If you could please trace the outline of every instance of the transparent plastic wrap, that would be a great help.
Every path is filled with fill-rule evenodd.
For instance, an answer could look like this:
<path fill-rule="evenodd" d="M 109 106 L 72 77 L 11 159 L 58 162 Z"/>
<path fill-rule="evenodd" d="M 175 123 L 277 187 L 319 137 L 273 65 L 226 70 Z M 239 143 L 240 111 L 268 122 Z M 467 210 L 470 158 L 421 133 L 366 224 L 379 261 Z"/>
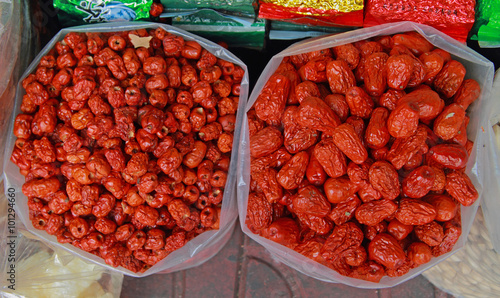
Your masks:
<path fill-rule="evenodd" d="M 14 105 L 15 93 L 17 81 L 22 72 L 30 61 L 33 54 L 31 27 L 28 5 L 27 1 L 7 1 L 5 2 L 0 2 L 0 51 L 3 55 L 0 55 L 0 64 L 2 67 L 2 72 L 0 72 L 0 103 L 2 107 L 0 114 L 0 130 L 3 131 L 8 128 L 10 115 Z M 3 133 L 0 137 L 0 150 L 4 150 L 7 139 L 7 135 Z M 3 168 L 3 160 L 0 160 L 0 168 Z M 23 56 L 23 59 L 18 58 Z"/>
<path fill-rule="evenodd" d="M 500 153 L 500 96 L 500 78 L 499 71 L 497 71 L 491 94 L 491 103 L 485 110 L 488 121 L 484 127 L 487 135 L 487 143 L 486 145 L 488 165 L 485 169 L 486 182 L 485 195 L 482 204 L 482 208 L 485 219 L 486 226 L 488 229 L 493 246 L 496 252 L 500 254 L 500 218 L 497 211 L 500 210 Z"/>
<path fill-rule="evenodd" d="M 27 197 L 22 193 L 21 188 L 24 182 L 24 178 L 19 172 L 19 168 L 9 160 L 16 139 L 12 132 L 14 122 L 12 117 L 9 128 L 4 160 L 5 189 L 11 189 L 16 198 L 15 209 L 17 215 L 28 231 L 44 241 L 56 247 L 64 249 L 87 260 L 106 267 L 111 270 L 135 277 L 147 276 L 156 273 L 168 273 L 197 266 L 206 261 L 217 253 L 225 244 L 231 235 L 238 215 L 236 197 L 236 162 L 238 154 L 238 146 L 234 146 L 231 156 L 231 160 L 223 197 L 219 230 L 206 231 L 188 242 L 181 248 L 171 253 L 165 258 L 143 273 L 135 273 L 121 267 L 113 267 L 106 264 L 103 259 L 79 249 L 69 244 L 62 244 L 56 241 L 56 237 L 34 228 L 29 220 L 28 213 Z M 204 48 L 217 57 L 241 66 L 245 72 L 241 84 L 236 124 L 240 126 L 243 119 L 243 112 L 247 101 L 249 86 L 247 67 L 241 60 L 224 48 L 212 42 L 187 32 L 168 25 L 153 23 L 140 22 L 136 23 L 119 23 L 90 25 L 68 28 L 61 30 L 36 57 L 24 74 L 21 80 L 29 74 L 36 68 L 41 57 L 54 47 L 55 43 L 63 38 L 68 32 L 112 32 L 133 30 L 146 28 L 153 29 L 160 27 L 171 33 L 181 36 L 186 40 L 195 40 Z M 13 112 L 15 116 L 20 112 L 20 105 L 25 92 L 19 83 L 16 96 L 16 102 Z M 240 140 L 239 131 L 234 131 L 234 140 Z"/>
<path fill-rule="evenodd" d="M 176 27 L 210 39 L 216 42 L 223 42 L 227 43 L 229 47 L 245 47 L 258 49 L 262 49 L 264 45 L 266 28 L 264 20 L 260 19 L 256 20 L 252 19 L 227 15 L 221 13 L 210 9 L 201 9 L 193 13 L 177 15 L 172 18 L 172 25 Z"/>
<path fill-rule="evenodd" d="M 223 14 L 229 16 L 235 16 L 253 19 L 255 17 L 254 4 L 254 0 L 222 0 L 218 1 L 204 0 L 185 0 L 181 1 L 175 0 L 161 0 L 160 3 L 165 7 L 165 11 L 162 17 L 176 17 L 182 15 L 195 13 L 200 10 L 209 9 Z"/>
<path fill-rule="evenodd" d="M 431 27 L 410 22 L 402 22 L 362 29 L 340 34 L 305 40 L 291 46 L 273 57 L 263 71 L 254 88 L 247 104 L 247 111 L 252 107 L 268 79 L 276 69 L 284 57 L 319 50 L 362 40 L 381 35 L 388 35 L 410 31 L 417 31 L 435 46 L 449 52 L 453 58 L 461 62 L 467 69 L 466 78 L 475 78 L 481 86 L 481 94 L 479 100 L 469 107 L 470 123 L 468 129 L 468 136 L 475 143 L 468 161 L 466 172 L 482 197 L 486 174 L 484 170 L 488 163 L 484 146 L 486 135 L 482 129 L 487 123 L 484 112 L 491 104 L 490 94 L 494 69 L 492 63 L 480 55 L 448 36 Z M 360 288 L 369 288 L 373 289 L 391 287 L 401 283 L 412 278 L 448 257 L 464 246 L 480 201 L 480 198 L 471 207 L 462 207 L 462 233 L 452 251 L 439 257 L 432 258 L 430 262 L 413 269 L 403 276 L 393 278 L 385 276 L 377 283 L 346 277 L 300 254 L 295 251 L 251 232 L 245 223 L 249 190 L 250 174 L 249 129 L 245 113 L 241 135 L 238 165 L 238 203 L 241 227 L 244 233 L 265 247 L 276 259 L 305 274 L 323 281 L 335 283 L 341 283 Z"/>

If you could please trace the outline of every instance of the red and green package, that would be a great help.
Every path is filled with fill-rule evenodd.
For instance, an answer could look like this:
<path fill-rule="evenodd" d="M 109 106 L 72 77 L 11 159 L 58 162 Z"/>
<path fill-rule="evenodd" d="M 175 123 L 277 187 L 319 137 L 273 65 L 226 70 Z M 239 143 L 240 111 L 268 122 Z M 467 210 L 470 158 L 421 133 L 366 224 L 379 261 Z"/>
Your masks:
<path fill-rule="evenodd" d="M 345 26 L 360 27 L 363 23 L 363 0 L 283 0 L 259 0 L 259 18 L 284 21 L 302 24 L 321 26 Z"/>
<path fill-rule="evenodd" d="M 386 23 L 405 21 L 411 21 L 431 26 L 460 41 L 465 42 L 475 20 L 475 10 L 476 0 L 378 0 L 366 0 L 364 27 L 369 27 Z"/>

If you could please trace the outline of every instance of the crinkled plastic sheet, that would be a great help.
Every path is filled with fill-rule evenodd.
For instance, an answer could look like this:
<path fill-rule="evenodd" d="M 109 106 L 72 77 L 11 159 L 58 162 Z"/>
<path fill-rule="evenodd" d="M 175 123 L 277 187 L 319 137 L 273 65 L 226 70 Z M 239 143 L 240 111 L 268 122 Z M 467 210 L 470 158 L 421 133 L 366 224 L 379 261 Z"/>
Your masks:
<path fill-rule="evenodd" d="M 468 137 L 475 142 L 466 170 L 482 198 L 484 193 L 485 170 L 489 167 L 485 146 L 486 134 L 483 129 L 487 124 L 486 111 L 491 108 L 492 102 L 490 95 L 494 70 L 493 63 L 452 38 L 429 26 L 408 22 L 401 22 L 371 27 L 340 34 L 304 40 L 291 46 L 273 57 L 264 69 L 251 94 L 247 106 L 247 111 L 252 107 L 266 82 L 276 69 L 284 57 L 332 47 L 367 39 L 381 35 L 390 35 L 408 31 L 416 31 L 423 35 L 432 44 L 449 52 L 453 58 L 461 62 L 467 69 L 466 78 L 472 78 L 478 81 L 482 89 L 480 97 L 469 109 L 470 122 L 468 128 Z M 464 246 L 481 198 L 469 207 L 462 207 L 462 234 L 452 251 L 436 258 L 432 258 L 430 262 L 413 269 L 405 275 L 400 277 L 383 277 L 379 283 L 375 283 L 343 276 L 335 271 L 312 260 L 286 247 L 265 238 L 252 233 L 245 224 L 250 180 L 250 164 L 249 137 L 247 119 L 245 113 L 241 135 L 238 164 L 238 203 L 241 227 L 244 233 L 265 247 L 276 259 L 308 276 L 327 282 L 340 283 L 359 288 L 377 289 L 395 286 L 414 277 L 448 257 Z"/>
<path fill-rule="evenodd" d="M 28 2 L 25 0 L 19 1 L 10 1 L 0 2 L 0 64 L 2 68 L 0 72 L 0 131 L 4 131 L 8 128 L 11 112 L 14 106 L 16 85 L 19 77 L 30 61 L 33 53 L 33 47 L 31 29 L 31 23 L 29 13 Z M 5 146 L 7 139 L 7 134 L 0 134 L 0 152 L 4 151 Z M 3 160 L 0 160 L 0 168 L 3 168 Z"/>
<path fill-rule="evenodd" d="M 16 138 L 12 135 L 13 121 L 13 116 L 10 124 L 4 159 L 5 189 L 14 188 L 16 199 L 16 212 L 19 217 L 30 233 L 35 235 L 44 241 L 50 243 L 55 247 L 62 248 L 89 261 L 99 264 L 113 271 L 136 277 L 142 277 L 157 273 L 168 273 L 197 266 L 203 263 L 219 252 L 229 239 L 232 233 L 238 215 L 236 197 L 236 164 L 238 153 L 238 145 L 233 147 L 230 166 L 222 203 L 220 229 L 205 232 L 199 235 L 143 273 L 135 273 L 122 267 L 113 267 L 106 264 L 103 259 L 79 249 L 69 244 L 58 243 L 55 236 L 49 235 L 44 231 L 37 230 L 33 228 L 28 216 L 27 198 L 23 195 L 21 188 L 24 182 L 24 178 L 19 172 L 19 168 L 9 160 Z M 246 65 L 238 58 L 226 49 L 210 41 L 180 29 L 168 25 L 144 22 L 137 22 L 133 23 L 112 23 L 72 27 L 61 30 L 36 57 L 22 77 L 23 78 L 35 70 L 40 59 L 44 55 L 60 40 L 69 32 L 108 32 L 160 27 L 187 40 L 195 40 L 203 47 L 219 58 L 224 59 L 242 67 L 245 72 L 241 85 L 236 125 L 241 126 L 248 96 L 249 84 L 248 74 Z M 19 83 L 16 98 L 14 115 L 20 114 L 20 106 L 24 92 Z M 240 140 L 239 131 L 234 131 L 234 140 Z"/>
<path fill-rule="evenodd" d="M 500 254 L 500 217 L 498 214 L 500 208 L 500 128 L 498 125 L 500 121 L 500 71 L 497 71 L 491 95 L 491 105 L 486 110 L 488 117 L 488 122 L 485 126 L 487 137 L 486 149 L 488 154 L 486 158 L 490 162 L 485 169 L 486 183 L 485 196 L 482 202 L 482 208 L 486 225 L 490 234 L 491 241 L 496 252 Z"/>

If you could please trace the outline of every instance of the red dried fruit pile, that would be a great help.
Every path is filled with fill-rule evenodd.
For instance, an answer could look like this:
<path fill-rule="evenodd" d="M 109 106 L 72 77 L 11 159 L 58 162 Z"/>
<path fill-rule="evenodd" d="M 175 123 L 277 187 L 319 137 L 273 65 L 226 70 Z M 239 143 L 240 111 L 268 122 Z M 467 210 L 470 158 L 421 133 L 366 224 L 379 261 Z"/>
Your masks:
<path fill-rule="evenodd" d="M 158 28 L 157 29 L 104 33 L 69 33 L 42 57 L 36 71 L 25 78 L 21 85 L 26 90 L 21 107 L 22 113 L 15 118 L 14 134 L 17 138 L 11 158 L 26 178 L 21 191 L 28 197 L 29 215 L 34 227 L 56 236 L 59 242 L 68 243 L 101 257 L 111 266 L 121 266 L 134 272 L 143 272 L 205 230 L 218 229 L 221 210 L 221 204 L 229 166 L 240 86 L 244 71 L 241 67 L 218 58 L 197 43 Z M 129 38 L 133 35 L 150 39 L 148 47 L 134 47 Z"/>
<path fill-rule="evenodd" d="M 466 68 L 446 52 L 436 48 L 415 31 L 391 36 L 384 36 L 285 58 L 267 82 L 248 114 L 251 160 L 251 180 L 246 222 L 251 231 L 288 247 L 347 276 L 377 282 L 385 275 L 393 277 L 406 274 L 409 270 L 451 250 L 461 234 L 460 205 L 471 206 L 479 195 L 464 170 L 473 144 L 467 137 L 466 130 L 469 120 L 465 110 L 480 94 L 479 84 L 471 79 L 464 80 Z"/>

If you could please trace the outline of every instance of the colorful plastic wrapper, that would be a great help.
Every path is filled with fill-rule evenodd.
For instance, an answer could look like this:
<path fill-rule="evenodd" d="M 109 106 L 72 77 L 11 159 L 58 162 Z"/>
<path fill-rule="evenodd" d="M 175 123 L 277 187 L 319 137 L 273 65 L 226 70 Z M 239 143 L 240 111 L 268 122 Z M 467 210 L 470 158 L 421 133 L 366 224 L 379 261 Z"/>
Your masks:
<path fill-rule="evenodd" d="M 319 26 L 346 26 L 359 27 L 363 25 L 363 0 L 323 0 L 319 1 L 309 0 L 259 0 L 259 10 L 258 17 L 268 19 L 286 21 L 295 23 Z"/>
<path fill-rule="evenodd" d="M 494 0 L 478 0 L 476 8 L 476 22 L 472 31 L 473 35 L 471 36 L 471 40 L 478 40 L 479 46 L 485 48 L 500 47 L 500 1 Z"/>
<path fill-rule="evenodd" d="M 19 173 L 19 169 L 10 159 L 16 138 L 13 134 L 14 117 L 12 117 L 9 126 L 7 142 L 4 157 L 4 182 L 6 196 L 15 196 L 16 200 L 14 208 L 16 215 L 29 232 L 45 242 L 50 244 L 54 247 L 63 249 L 88 261 L 105 267 L 110 270 L 127 275 L 137 277 L 147 276 L 156 273 L 169 273 L 194 267 L 203 263 L 219 252 L 231 236 L 238 215 L 236 197 L 236 164 L 238 153 L 238 146 L 233 147 L 227 181 L 224 189 L 219 230 L 212 230 L 201 233 L 182 247 L 173 252 L 143 273 L 135 273 L 122 267 L 114 267 L 107 265 L 103 259 L 97 256 L 79 249 L 69 243 L 63 244 L 59 243 L 54 235 L 50 235 L 44 231 L 35 229 L 29 218 L 28 199 L 21 191 L 26 178 Z M 127 31 L 141 29 L 155 29 L 160 27 L 171 33 L 182 37 L 186 40 L 195 40 L 205 49 L 217 57 L 233 63 L 241 67 L 245 72 L 241 82 L 238 111 L 244 111 L 248 96 L 249 84 L 247 66 L 233 54 L 217 44 L 185 31 L 168 25 L 144 22 L 121 22 L 81 26 L 62 29 L 35 58 L 21 78 L 20 82 L 36 69 L 40 60 L 59 41 L 69 32 L 108 32 Z M 19 82 L 17 90 L 15 107 L 12 111 L 13 115 L 19 114 L 22 98 L 25 93 Z M 236 125 L 241 126 L 244 112 L 237 112 Z M 239 131 L 234 131 L 234 140 L 240 139 Z"/>
<path fill-rule="evenodd" d="M 59 21 L 65 26 L 71 26 L 95 23 L 126 21 L 133 21 L 148 18 L 152 2 L 152 0 L 122 0 L 118 1 L 114 0 L 54 0 L 54 8 L 59 9 L 58 14 Z"/>
<path fill-rule="evenodd" d="M 377 283 L 352 278 L 341 275 L 337 272 L 310 259 L 289 248 L 253 233 L 245 223 L 250 185 L 250 151 L 248 119 L 246 115 L 241 130 L 241 134 L 238 163 L 238 204 L 241 230 L 248 236 L 265 247 L 277 260 L 291 267 L 308 276 L 324 281 L 334 283 L 342 283 L 353 287 L 375 289 L 393 287 L 414 277 L 455 253 L 464 246 L 478 207 L 481 200 L 484 195 L 485 181 L 490 163 L 486 155 L 485 143 L 487 135 L 483 129 L 487 124 L 486 112 L 494 106 L 494 100 L 490 97 L 492 86 L 494 68 L 493 63 L 459 42 L 431 27 L 411 22 L 400 22 L 361 29 L 339 34 L 309 39 L 296 43 L 273 57 L 267 65 L 256 83 L 247 103 L 247 112 L 252 107 L 268 80 L 278 67 L 285 57 L 311 52 L 368 39 L 377 36 L 394 34 L 411 31 L 417 31 L 436 47 L 451 53 L 452 58 L 462 63 L 466 69 L 466 79 L 474 79 L 479 82 L 481 89 L 481 96 L 469 108 L 470 121 L 468 128 L 468 138 L 475 142 L 465 170 L 479 193 L 479 199 L 472 205 L 468 207 L 461 207 L 462 223 L 462 233 L 459 239 L 451 251 L 438 257 L 434 257 L 427 263 L 412 269 L 405 275 L 393 278 L 386 276 Z"/>
<path fill-rule="evenodd" d="M 194 13 L 178 16 L 172 18 L 172 25 L 182 29 L 204 37 L 215 42 L 226 42 L 229 46 L 238 47 L 244 47 L 258 49 L 262 49 L 264 44 L 266 29 L 264 20 L 260 19 L 256 20 L 223 14 L 211 9 L 202 9 Z M 163 14 L 159 17 L 162 17 L 166 14 Z"/>
<path fill-rule="evenodd" d="M 410 21 L 431 26 L 464 43 L 475 21 L 475 5 L 477 3 L 473 0 L 397 0 L 392 1 L 374 0 L 369 0 L 366 2 L 365 13 L 364 26 L 369 27 L 386 23 L 405 21 Z"/>
<path fill-rule="evenodd" d="M 186 13 L 193 13 L 201 9 L 211 9 L 218 12 L 235 16 L 255 18 L 254 0 L 220 0 L 216 1 L 210 0 L 185 0 L 181 1 L 175 0 L 160 0 L 165 9 L 165 13 L 171 14 L 171 16 L 177 16 Z"/>

